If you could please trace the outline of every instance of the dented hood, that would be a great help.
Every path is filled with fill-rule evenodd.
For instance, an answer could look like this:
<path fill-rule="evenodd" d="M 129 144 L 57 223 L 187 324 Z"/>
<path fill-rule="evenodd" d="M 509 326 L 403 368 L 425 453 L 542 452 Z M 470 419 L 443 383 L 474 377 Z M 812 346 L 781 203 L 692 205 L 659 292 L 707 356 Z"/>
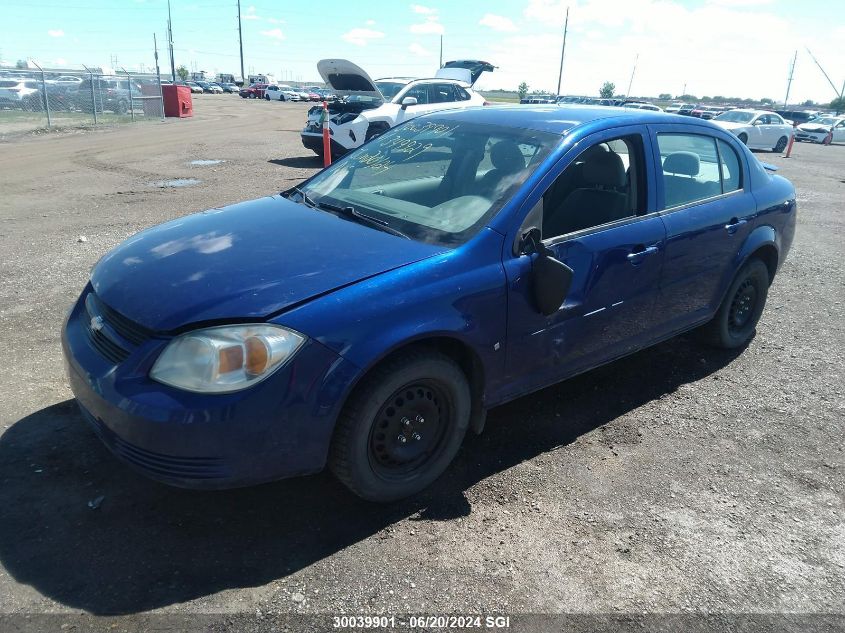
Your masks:
<path fill-rule="evenodd" d="M 349 96 L 354 95 L 375 97 L 383 100 L 383 96 L 370 76 L 360 67 L 349 60 L 341 59 L 322 59 L 317 64 L 318 71 L 324 82 L 328 85 L 340 96 Z"/>

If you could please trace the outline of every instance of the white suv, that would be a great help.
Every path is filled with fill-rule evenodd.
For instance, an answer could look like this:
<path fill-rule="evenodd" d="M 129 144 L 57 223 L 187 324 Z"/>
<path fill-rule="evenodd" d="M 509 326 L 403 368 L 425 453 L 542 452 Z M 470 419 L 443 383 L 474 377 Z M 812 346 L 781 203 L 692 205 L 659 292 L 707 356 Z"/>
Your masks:
<path fill-rule="evenodd" d="M 338 100 L 328 105 L 332 156 L 340 156 L 396 125 L 405 121 L 433 111 L 488 105 L 483 97 L 471 88 L 480 75 L 495 68 L 490 63 L 474 60 L 464 60 L 449 62 L 430 79 L 388 78 L 373 81 L 365 71 L 350 61 L 342 59 L 326 59 L 318 62 L 318 69 L 323 79 L 336 93 Z M 322 105 L 309 109 L 306 125 L 301 134 L 302 144 L 319 155 L 323 154 L 322 127 Z"/>

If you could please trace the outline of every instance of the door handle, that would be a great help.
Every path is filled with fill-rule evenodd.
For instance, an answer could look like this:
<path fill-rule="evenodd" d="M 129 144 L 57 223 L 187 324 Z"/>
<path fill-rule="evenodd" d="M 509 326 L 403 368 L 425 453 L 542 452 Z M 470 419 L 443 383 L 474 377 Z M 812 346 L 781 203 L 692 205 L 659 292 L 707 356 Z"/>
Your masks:
<path fill-rule="evenodd" d="M 628 261 L 635 265 L 639 264 L 646 256 L 657 253 L 659 249 L 656 245 L 646 247 L 642 246 L 636 247 L 637 250 L 635 250 L 627 255 Z"/>
<path fill-rule="evenodd" d="M 723 228 L 731 234 L 735 233 L 739 227 L 747 223 L 747 220 L 743 219 L 732 218 Z"/>

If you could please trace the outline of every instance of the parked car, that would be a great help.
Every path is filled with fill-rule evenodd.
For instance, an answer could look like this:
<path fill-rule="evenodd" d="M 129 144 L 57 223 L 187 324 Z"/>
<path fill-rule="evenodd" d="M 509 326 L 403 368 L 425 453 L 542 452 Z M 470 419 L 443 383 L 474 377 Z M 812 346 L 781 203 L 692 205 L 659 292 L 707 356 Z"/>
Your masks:
<path fill-rule="evenodd" d="M 724 111 L 724 109 L 716 107 L 699 105 L 694 108 L 689 115 L 707 120 L 713 119 Z"/>
<path fill-rule="evenodd" d="M 520 104 L 549 104 L 557 102 L 557 98 L 553 95 L 535 94 L 527 95 L 523 98 L 520 99 Z"/>
<path fill-rule="evenodd" d="M 264 92 L 264 98 L 267 100 L 290 101 L 301 101 L 300 96 L 298 91 L 287 85 L 268 85 Z"/>
<path fill-rule="evenodd" d="M 111 111 L 117 114 L 124 114 L 130 111 L 131 103 L 142 96 L 142 90 L 140 84 L 133 80 L 130 92 L 130 84 L 128 80 L 115 77 L 96 77 L 93 79 L 94 89 L 92 96 L 91 78 L 85 79 L 79 83 L 73 98 L 76 107 L 84 111 L 92 111 L 92 97 L 98 111 Z"/>
<path fill-rule="evenodd" d="M 19 108 L 29 110 L 41 110 L 43 107 L 43 98 L 41 93 L 40 82 L 35 80 L 14 78 L 0 80 L 0 107 L 4 107 Z"/>
<path fill-rule="evenodd" d="M 622 104 L 622 107 L 626 108 L 646 110 L 652 111 L 663 112 L 663 110 L 658 106 L 649 103 L 639 102 L 630 102 Z"/>
<path fill-rule="evenodd" d="M 220 85 L 224 93 L 228 93 L 235 94 L 239 92 L 239 88 L 236 84 L 232 83 L 224 83 Z"/>
<path fill-rule="evenodd" d="M 315 91 L 320 97 L 319 101 L 325 101 L 330 102 L 335 101 L 337 97 L 331 90 L 325 89 L 319 89 Z"/>
<path fill-rule="evenodd" d="M 217 94 L 222 94 L 224 93 L 224 89 L 218 84 L 214 82 L 208 82 L 208 86 L 212 93 Z"/>
<path fill-rule="evenodd" d="M 787 123 L 798 125 L 810 122 L 817 118 L 821 114 L 817 111 L 795 110 L 777 110 L 774 112 L 789 122 Z"/>
<path fill-rule="evenodd" d="M 775 152 L 780 152 L 784 151 L 793 132 L 792 126 L 784 121 L 777 113 L 764 111 L 744 109 L 735 109 L 723 113 L 714 118 L 713 122 L 734 134 L 748 147 L 756 149 L 768 149 Z"/>
<path fill-rule="evenodd" d="M 398 126 L 283 194 L 183 217 L 135 235 L 102 257 L 61 329 L 69 382 L 86 420 L 119 458 L 149 477 L 178 486 L 215 489 L 253 484 L 328 468 L 356 494 L 373 501 L 390 501 L 413 494 L 431 484 L 454 458 L 468 429 L 481 433 L 488 409 L 692 329 L 717 347 L 741 349 L 753 336 L 771 285 L 794 240 L 796 213 L 795 189 L 787 179 L 771 174 L 736 137 L 709 122 L 645 111 L 568 107 L 564 118 L 557 107 L 514 108 L 505 106 L 434 112 Z"/>
<path fill-rule="evenodd" d="M 323 79 L 341 99 L 329 105 L 329 123 L 331 134 L 331 151 L 333 156 L 339 156 L 402 122 L 430 112 L 441 110 L 486 105 L 484 98 L 473 90 L 472 86 L 483 72 L 491 71 L 495 68 L 487 62 L 468 60 L 447 62 L 432 79 L 391 78 L 373 81 L 363 69 L 348 60 L 340 59 L 326 59 L 318 62 L 318 69 Z M 323 153 L 321 106 L 315 106 L 309 110 L 306 125 L 301 134 L 302 144 L 319 155 Z"/>
<path fill-rule="evenodd" d="M 188 86 L 190 89 L 192 94 L 202 94 L 204 91 L 203 87 L 196 82 L 192 81 L 187 81 L 182 84 Z"/>
<path fill-rule="evenodd" d="M 265 91 L 270 84 L 262 83 L 255 83 L 240 89 L 239 94 L 242 98 L 264 98 Z"/>
<path fill-rule="evenodd" d="M 692 112 L 695 110 L 696 106 L 695 104 L 681 104 L 676 112 L 678 114 L 684 116 L 692 116 Z"/>
<path fill-rule="evenodd" d="M 795 141 L 801 141 L 824 143 L 845 143 L 845 117 L 825 116 L 821 116 L 814 119 L 810 122 L 798 125 L 795 131 Z"/>

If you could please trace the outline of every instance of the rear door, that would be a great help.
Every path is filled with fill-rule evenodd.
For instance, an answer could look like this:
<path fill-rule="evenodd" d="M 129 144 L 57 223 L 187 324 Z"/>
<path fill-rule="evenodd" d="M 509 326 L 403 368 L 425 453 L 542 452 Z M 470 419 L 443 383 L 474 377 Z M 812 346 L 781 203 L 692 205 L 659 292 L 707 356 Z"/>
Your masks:
<path fill-rule="evenodd" d="M 665 336 L 707 319 L 719 305 L 724 287 L 745 237 L 751 232 L 757 205 L 748 186 L 748 173 L 743 154 L 729 135 L 712 134 L 707 129 L 665 124 L 650 126 L 655 166 L 657 170 L 658 200 L 661 216 L 667 231 L 665 260 L 655 312 L 655 321 Z"/>

